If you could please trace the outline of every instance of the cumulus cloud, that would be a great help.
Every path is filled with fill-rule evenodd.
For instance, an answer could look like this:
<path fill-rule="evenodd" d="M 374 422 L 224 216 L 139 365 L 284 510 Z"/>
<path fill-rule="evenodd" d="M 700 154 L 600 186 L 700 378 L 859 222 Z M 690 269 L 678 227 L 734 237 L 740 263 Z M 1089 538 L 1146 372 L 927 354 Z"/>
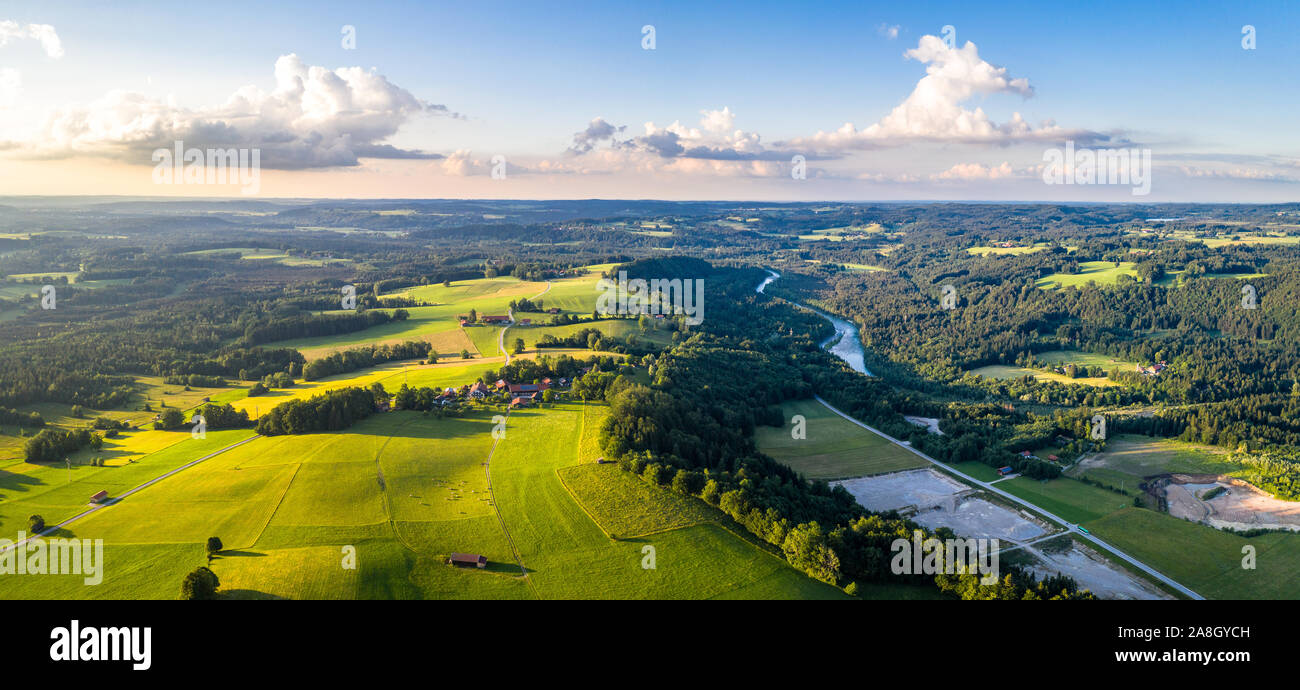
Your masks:
<path fill-rule="evenodd" d="M 39 41 L 48 57 L 58 59 L 64 57 L 64 52 L 61 41 L 54 27 L 46 24 L 30 24 L 22 25 L 11 20 L 0 20 L 0 47 L 5 45 L 12 39 L 31 39 Z"/>
<path fill-rule="evenodd" d="M 919 80 L 910 95 L 879 121 L 861 130 L 850 122 L 835 131 L 818 133 L 810 137 L 794 140 L 789 144 L 820 150 L 867 149 L 920 141 L 1003 144 L 1025 141 L 1073 139 L 1077 141 L 1098 141 L 1109 137 L 1084 130 L 1064 130 L 1048 120 L 1035 129 L 1017 111 L 1007 122 L 995 123 L 980 107 L 968 108 L 965 104 L 977 96 L 1008 94 L 1028 98 L 1033 96 L 1034 89 L 1025 78 L 1011 78 L 1006 68 L 994 66 L 981 58 L 975 44 L 968 41 L 960 48 L 950 47 L 939 37 L 928 35 L 921 37 L 916 47 L 903 54 L 926 65 L 926 75 Z"/>
<path fill-rule="evenodd" d="M 359 158 L 441 158 L 436 154 L 400 149 L 386 142 L 404 123 L 421 114 L 452 115 L 445 106 L 425 102 L 374 71 L 351 66 L 333 70 L 305 64 L 297 55 L 280 56 L 274 67 L 275 89 L 267 93 L 254 85 L 240 88 L 221 105 L 196 109 L 185 108 L 134 92 L 112 91 L 89 104 L 64 107 L 49 115 L 38 135 L 17 148 L 28 156 L 54 158 L 88 155 L 135 163 L 149 163 L 152 151 L 183 141 L 186 148 L 260 148 L 263 168 L 300 169 L 359 165 Z"/>
<path fill-rule="evenodd" d="M 1009 162 L 1005 161 L 997 166 L 987 166 L 977 163 L 965 163 L 957 164 L 942 172 L 932 176 L 932 179 L 946 181 L 965 181 L 992 180 L 1011 177 L 1015 172 Z"/>
<path fill-rule="evenodd" d="M 599 117 L 595 117 L 588 125 L 586 129 L 575 134 L 569 151 L 576 154 L 583 154 L 589 152 L 601 143 L 611 141 L 615 135 L 624 131 L 627 126 L 620 126 L 616 127 Z"/>
<path fill-rule="evenodd" d="M 576 134 L 570 152 L 589 156 L 587 165 L 597 164 L 610 165 L 617 163 L 644 168 L 664 169 L 676 162 L 688 160 L 716 161 L 720 164 L 703 166 L 679 164 L 677 170 L 728 170 L 727 162 L 788 162 L 799 152 L 770 148 L 763 143 L 761 135 L 735 128 L 736 114 L 727 107 L 700 111 L 700 120 L 696 126 L 683 125 L 679 120 L 664 126 L 651 122 L 644 123 L 644 134 L 619 138 L 625 127 L 616 127 L 600 118 L 594 119 L 584 131 Z M 740 166 L 752 172 L 764 170 L 772 166 Z"/>

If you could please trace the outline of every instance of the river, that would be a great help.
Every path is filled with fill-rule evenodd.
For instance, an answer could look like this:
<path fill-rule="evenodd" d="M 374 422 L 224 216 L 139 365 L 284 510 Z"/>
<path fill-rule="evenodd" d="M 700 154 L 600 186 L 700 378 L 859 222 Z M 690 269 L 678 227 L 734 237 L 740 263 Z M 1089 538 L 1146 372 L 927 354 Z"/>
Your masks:
<path fill-rule="evenodd" d="M 844 361 L 855 371 L 868 376 L 874 376 L 865 366 L 865 355 L 857 327 L 848 321 L 811 307 L 791 301 L 791 303 L 801 308 L 816 313 L 831 322 L 835 330 L 835 334 L 822 343 L 822 348 L 833 342 L 835 344 L 829 348 L 830 352 Z M 765 294 L 765 288 L 781 276 L 776 272 L 768 269 L 769 276 L 756 288 L 756 292 Z"/>

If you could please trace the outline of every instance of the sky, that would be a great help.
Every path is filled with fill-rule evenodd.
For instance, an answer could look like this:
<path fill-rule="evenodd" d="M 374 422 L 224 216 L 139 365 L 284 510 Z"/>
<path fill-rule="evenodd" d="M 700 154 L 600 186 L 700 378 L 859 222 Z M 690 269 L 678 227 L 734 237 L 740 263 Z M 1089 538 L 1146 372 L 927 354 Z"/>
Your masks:
<path fill-rule="evenodd" d="M 93 195 L 387 198 L 622 198 L 764 200 L 962 200 L 1278 202 L 1300 200 L 1300 4 L 1289 2 L 890 3 L 512 2 L 111 2 L 0 2 L 0 195 Z M 245 174 L 207 179 L 203 169 L 226 152 L 235 152 Z"/>

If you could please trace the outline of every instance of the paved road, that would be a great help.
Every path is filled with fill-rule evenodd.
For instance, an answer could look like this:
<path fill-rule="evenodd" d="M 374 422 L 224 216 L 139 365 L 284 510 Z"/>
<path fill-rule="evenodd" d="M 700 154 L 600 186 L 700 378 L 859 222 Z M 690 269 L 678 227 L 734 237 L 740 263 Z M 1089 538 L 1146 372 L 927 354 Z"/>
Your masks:
<path fill-rule="evenodd" d="M 244 444 L 259 438 L 261 434 L 255 434 L 248 438 L 220 449 L 156 477 L 113 497 L 111 502 L 96 505 L 53 526 L 47 526 L 45 530 L 16 543 L 0 552 L 21 546 L 31 539 L 50 534 L 85 517 L 114 504 L 154 484 L 191 467 Z"/>
<path fill-rule="evenodd" d="M 950 473 L 954 474 L 977 486 L 1031 509 L 1066 527 L 1067 532 L 1079 534 L 1082 538 L 1096 543 L 1130 564 L 1189 597 L 1198 601 L 1205 598 L 1142 562 L 1128 555 L 1090 533 L 1082 532 L 1077 524 L 1072 523 L 1021 498 L 957 470 L 888 435 L 840 411 L 819 396 L 815 396 L 818 401 L 833 412 L 856 425 L 873 432 Z"/>

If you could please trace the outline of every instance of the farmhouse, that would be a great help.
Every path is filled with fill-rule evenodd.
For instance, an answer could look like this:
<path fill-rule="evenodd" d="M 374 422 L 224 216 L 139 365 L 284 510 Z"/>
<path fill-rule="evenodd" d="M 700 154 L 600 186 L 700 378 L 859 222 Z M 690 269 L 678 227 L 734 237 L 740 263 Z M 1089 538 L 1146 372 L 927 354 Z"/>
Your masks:
<path fill-rule="evenodd" d="M 448 559 L 446 564 L 457 566 L 474 566 L 478 568 L 485 568 L 487 564 L 487 559 L 485 555 L 462 553 L 452 553 Z"/>
<path fill-rule="evenodd" d="M 511 400 L 510 405 L 512 407 L 525 407 L 529 405 L 532 401 L 532 397 L 515 397 Z"/>
<path fill-rule="evenodd" d="M 1167 366 L 1166 361 L 1160 361 L 1151 366 L 1136 365 L 1136 370 L 1137 372 L 1149 377 L 1153 377 L 1159 375 Z"/>
<path fill-rule="evenodd" d="M 510 317 L 506 315 L 484 315 L 479 318 L 479 321 L 486 324 L 502 324 L 510 322 Z"/>
<path fill-rule="evenodd" d="M 483 382 L 479 381 L 473 384 L 469 391 L 469 397 L 477 399 L 485 397 L 489 391 L 488 387 Z"/>

